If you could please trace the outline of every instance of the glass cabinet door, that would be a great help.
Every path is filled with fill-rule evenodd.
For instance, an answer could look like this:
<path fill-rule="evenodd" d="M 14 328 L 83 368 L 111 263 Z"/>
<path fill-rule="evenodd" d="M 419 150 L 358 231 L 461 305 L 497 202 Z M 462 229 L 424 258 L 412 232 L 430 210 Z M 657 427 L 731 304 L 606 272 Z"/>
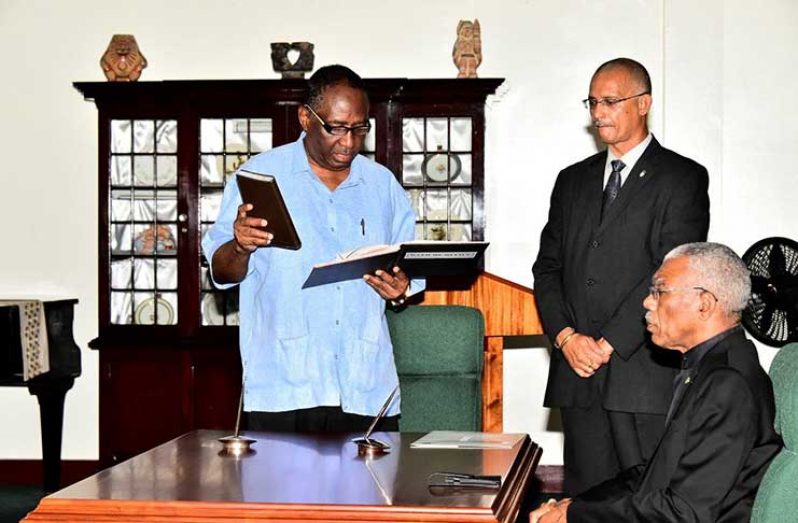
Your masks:
<path fill-rule="evenodd" d="M 273 144 L 273 120 L 269 118 L 202 118 L 200 122 L 199 155 L 199 192 L 200 240 L 216 220 L 220 208 L 223 191 L 226 183 L 233 182 L 234 172 L 252 156 L 272 148 Z M 209 272 L 209 263 L 200 252 L 201 303 L 200 308 L 200 322 L 201 326 L 226 325 L 238 325 L 238 286 L 222 292 L 213 286 Z"/>
<path fill-rule="evenodd" d="M 177 120 L 115 119 L 110 122 L 109 246 L 110 250 L 110 323 L 121 325 L 173 325 L 177 323 L 178 299 L 178 246 L 177 177 Z"/>
<path fill-rule="evenodd" d="M 404 117 L 402 121 L 402 169 L 401 182 L 407 193 L 416 214 L 416 235 L 417 239 L 462 241 L 473 240 L 473 224 L 472 121 L 471 117 Z"/>

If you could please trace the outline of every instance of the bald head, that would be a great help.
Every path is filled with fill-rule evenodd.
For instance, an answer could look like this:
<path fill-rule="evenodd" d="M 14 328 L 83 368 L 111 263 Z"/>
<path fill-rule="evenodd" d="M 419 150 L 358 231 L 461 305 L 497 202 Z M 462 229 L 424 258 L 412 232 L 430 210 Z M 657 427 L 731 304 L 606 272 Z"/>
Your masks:
<path fill-rule="evenodd" d="M 622 71 L 628 74 L 633 84 L 639 88 L 639 92 L 645 92 L 651 94 L 652 88 L 649 74 L 644 66 L 637 61 L 627 58 L 617 58 L 606 62 L 600 66 L 594 73 L 593 78 L 596 78 L 599 74 L 607 72 Z"/>

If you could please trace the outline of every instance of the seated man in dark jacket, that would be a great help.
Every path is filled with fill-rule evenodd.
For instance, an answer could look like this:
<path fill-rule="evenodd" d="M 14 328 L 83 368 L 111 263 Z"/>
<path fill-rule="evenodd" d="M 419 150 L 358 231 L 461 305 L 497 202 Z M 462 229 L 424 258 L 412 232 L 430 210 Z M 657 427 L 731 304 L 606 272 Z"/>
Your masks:
<path fill-rule="evenodd" d="M 655 345 L 682 353 L 682 368 L 674 383 L 674 391 L 664 433 L 651 459 L 573 498 L 544 503 L 529 516 L 532 523 L 566 522 L 669 521 L 679 522 L 748 521 L 756 492 L 768 465 L 781 447 L 781 441 L 774 429 L 774 399 L 770 380 L 760 365 L 754 345 L 748 340 L 739 324 L 740 316 L 750 297 L 750 275 L 741 259 L 726 246 L 710 243 L 691 243 L 672 249 L 653 278 L 650 293 L 644 301 L 647 327 Z"/>

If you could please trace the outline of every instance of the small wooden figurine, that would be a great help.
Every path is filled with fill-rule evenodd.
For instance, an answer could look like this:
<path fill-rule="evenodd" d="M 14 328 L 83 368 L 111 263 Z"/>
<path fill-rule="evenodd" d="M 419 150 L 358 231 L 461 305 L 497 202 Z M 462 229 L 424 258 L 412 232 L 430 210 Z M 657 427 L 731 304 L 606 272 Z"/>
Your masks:
<path fill-rule="evenodd" d="M 107 49 L 101 58 L 100 64 L 106 77 L 109 81 L 137 81 L 139 78 L 143 69 L 147 66 L 147 61 L 139 49 L 134 36 L 127 34 L 114 34 Z"/>
<path fill-rule="evenodd" d="M 479 21 L 476 18 L 472 24 L 472 21 L 462 20 L 458 23 L 457 32 L 457 39 L 454 45 L 452 54 L 453 60 L 459 71 L 458 78 L 476 78 L 477 74 L 476 70 L 482 61 L 481 44 L 481 34 Z"/>

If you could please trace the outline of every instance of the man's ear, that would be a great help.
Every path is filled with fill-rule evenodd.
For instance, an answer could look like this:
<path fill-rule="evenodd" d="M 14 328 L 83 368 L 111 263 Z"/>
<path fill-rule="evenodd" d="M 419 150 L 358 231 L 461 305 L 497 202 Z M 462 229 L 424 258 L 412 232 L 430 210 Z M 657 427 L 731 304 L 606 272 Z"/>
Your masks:
<path fill-rule="evenodd" d="M 643 116 L 648 114 L 651 108 L 652 102 L 652 98 L 650 94 L 646 94 L 641 96 L 637 98 L 638 110 L 640 115 Z"/>
<path fill-rule="evenodd" d="M 702 292 L 699 296 L 699 317 L 704 321 L 706 321 L 716 313 L 718 309 L 718 301 L 708 292 Z"/>
<path fill-rule="evenodd" d="M 307 132 L 308 131 L 310 116 L 309 109 L 308 111 L 307 107 L 303 104 L 298 107 L 298 111 L 297 113 L 299 122 L 301 127 L 302 127 L 303 131 Z"/>

